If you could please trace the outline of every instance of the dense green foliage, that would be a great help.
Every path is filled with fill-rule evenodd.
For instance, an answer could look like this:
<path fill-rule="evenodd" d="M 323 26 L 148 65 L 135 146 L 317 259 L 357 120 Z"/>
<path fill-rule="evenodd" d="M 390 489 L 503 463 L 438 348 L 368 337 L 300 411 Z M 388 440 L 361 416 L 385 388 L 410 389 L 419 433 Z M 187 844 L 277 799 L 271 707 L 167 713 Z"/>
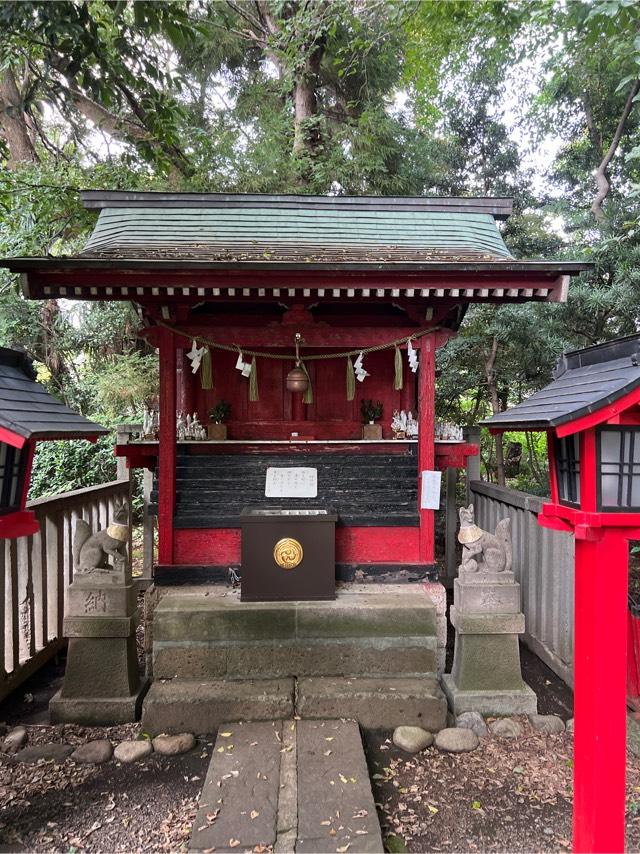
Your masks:
<path fill-rule="evenodd" d="M 460 334 L 439 354 L 439 415 L 469 424 L 543 386 L 560 351 L 636 331 L 640 321 L 639 225 L 640 151 L 640 5 L 634 0 L 598 0 L 564 3 L 547 0 L 425 0 L 411 4 L 397 0 L 197 0 L 167 3 L 79 0 L 72 2 L 5 2 L 0 14 L 0 255 L 66 253 L 81 247 L 93 219 L 79 204 L 79 187 L 402 194 L 510 195 L 515 199 L 515 215 L 505 224 L 504 237 L 516 257 L 591 259 L 594 269 L 572 285 L 568 304 L 470 308 Z M 24 301 L 11 277 L 0 272 L 0 344 L 22 345 L 36 358 L 51 389 L 82 412 L 110 424 L 139 417 L 143 402 L 154 396 L 156 362 L 138 336 L 138 319 L 128 305 Z M 33 491 L 82 485 L 112 474 L 101 442 L 96 451 L 55 445 L 39 454 Z M 518 486 L 542 489 L 544 448 L 536 439 L 521 436 L 505 440 L 522 444 Z M 510 475 L 514 452 L 486 439 L 482 455 L 489 477 L 503 478 L 502 451 Z"/>

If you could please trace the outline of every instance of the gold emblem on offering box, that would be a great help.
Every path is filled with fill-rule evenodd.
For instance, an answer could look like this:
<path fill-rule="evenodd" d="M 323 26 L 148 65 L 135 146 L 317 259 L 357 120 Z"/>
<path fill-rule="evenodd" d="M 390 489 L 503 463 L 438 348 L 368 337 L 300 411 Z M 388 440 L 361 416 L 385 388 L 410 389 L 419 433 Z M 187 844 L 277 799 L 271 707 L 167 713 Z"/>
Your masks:
<path fill-rule="evenodd" d="M 276 543 L 273 554 L 276 564 L 280 567 L 288 570 L 297 567 L 301 562 L 304 555 L 302 545 L 296 540 L 292 538 L 283 538 Z"/>

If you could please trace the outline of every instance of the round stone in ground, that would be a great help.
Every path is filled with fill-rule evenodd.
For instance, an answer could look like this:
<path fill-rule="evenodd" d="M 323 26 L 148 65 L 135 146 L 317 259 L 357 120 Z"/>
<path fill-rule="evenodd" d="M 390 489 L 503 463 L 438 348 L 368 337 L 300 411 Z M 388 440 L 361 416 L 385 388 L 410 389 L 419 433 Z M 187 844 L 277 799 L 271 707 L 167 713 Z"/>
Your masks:
<path fill-rule="evenodd" d="M 10 731 L 3 740 L 0 752 L 8 754 L 16 753 L 25 743 L 27 739 L 27 729 L 23 726 L 18 726 L 10 730 Z"/>
<path fill-rule="evenodd" d="M 478 737 L 474 731 L 470 729 L 457 727 L 444 729 L 437 733 L 435 739 L 435 745 L 439 750 L 447 752 L 456 753 L 468 752 L 476 749 L 479 745 L 479 741 Z"/>
<path fill-rule="evenodd" d="M 160 735 L 154 738 L 152 743 L 155 752 L 165 755 L 176 755 L 184 753 L 192 749 L 196 745 L 196 740 L 193 734 L 189 733 L 182 733 L 175 735 Z"/>
<path fill-rule="evenodd" d="M 516 738 L 522 735 L 523 731 L 521 726 L 518 721 L 511 718 L 501 718 L 489 724 L 489 730 L 492 735 L 498 736 L 504 738 Z"/>
<path fill-rule="evenodd" d="M 47 744 L 33 745 L 20 750 L 16 755 L 16 760 L 20 762 L 30 763 L 34 763 L 40 760 L 51 761 L 57 763 L 61 763 L 70 756 L 74 749 L 72 745 L 57 743 L 49 743 Z"/>
<path fill-rule="evenodd" d="M 458 715 L 456 719 L 456 726 L 459 728 L 469 729 L 475 732 L 478 737 L 483 737 L 488 735 L 488 729 L 483 717 L 479 712 L 473 711 L 469 711 Z"/>
<path fill-rule="evenodd" d="M 568 720 L 567 721 L 565 727 L 567 733 L 571 735 L 575 734 L 574 733 L 574 719 L 572 718 Z"/>
<path fill-rule="evenodd" d="M 534 730 L 548 735 L 564 733 L 565 729 L 565 726 L 562 720 L 558 717 L 554 715 L 529 715 L 529 720 Z"/>
<path fill-rule="evenodd" d="M 392 738 L 394 745 L 403 750 L 410 753 L 417 753 L 425 749 L 433 744 L 434 738 L 430 732 L 420 727 L 412 726 L 400 726 L 395 729 Z"/>
<path fill-rule="evenodd" d="M 124 741 L 117 745 L 113 754 L 115 759 L 123 763 L 131 763 L 148 757 L 153 751 L 152 744 L 146 740 L 133 740 L 131 741 Z"/>
<path fill-rule="evenodd" d="M 91 741 L 78 747 L 71 755 L 71 759 L 76 762 L 83 763 L 90 763 L 99 764 L 110 760 L 113 754 L 113 748 L 109 739 L 101 739 Z"/>

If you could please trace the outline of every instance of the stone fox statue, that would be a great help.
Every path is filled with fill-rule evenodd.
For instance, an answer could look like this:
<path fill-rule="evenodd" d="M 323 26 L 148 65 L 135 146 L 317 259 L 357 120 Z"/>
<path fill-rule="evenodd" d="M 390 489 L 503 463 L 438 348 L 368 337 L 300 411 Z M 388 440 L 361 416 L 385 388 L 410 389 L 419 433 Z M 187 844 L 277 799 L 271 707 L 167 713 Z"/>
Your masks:
<path fill-rule="evenodd" d="M 77 520 L 73 544 L 73 550 L 75 558 L 75 566 L 80 572 L 96 568 L 110 568 L 109 555 L 115 560 L 126 558 L 126 546 L 129 537 L 128 510 L 126 503 L 116 504 L 112 524 L 92 535 L 90 525 L 85 520 Z"/>
<path fill-rule="evenodd" d="M 494 572 L 511 571 L 512 565 L 512 546 L 510 532 L 510 519 L 506 518 L 498 522 L 494 535 L 484 531 L 475 524 L 474 515 L 474 507 L 471 503 L 468 508 L 460 508 L 460 529 L 457 540 L 462 543 L 463 548 L 461 569 L 469 572 L 488 571 Z"/>

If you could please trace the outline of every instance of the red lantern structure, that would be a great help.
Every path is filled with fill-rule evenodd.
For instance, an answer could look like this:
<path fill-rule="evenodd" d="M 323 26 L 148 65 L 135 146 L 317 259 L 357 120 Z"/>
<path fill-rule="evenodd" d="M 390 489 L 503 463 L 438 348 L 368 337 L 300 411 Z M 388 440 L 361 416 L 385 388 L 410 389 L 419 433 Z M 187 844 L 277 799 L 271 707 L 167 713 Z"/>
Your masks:
<path fill-rule="evenodd" d="M 546 527 L 575 534 L 574 745 L 574 850 L 581 852 L 618 852 L 624 849 L 626 731 L 626 675 L 628 562 L 629 540 L 640 538 L 640 334 L 565 354 L 557 365 L 553 382 L 514 408 L 485 421 L 492 431 L 519 430 L 547 430 L 551 501 L 544 505 L 538 522 Z"/>
<path fill-rule="evenodd" d="M 36 382 L 31 360 L 22 352 L 0 347 L 0 539 L 32 535 L 38 531 L 38 523 L 33 512 L 25 509 L 36 440 L 84 438 L 94 441 L 99 435 L 108 433 L 106 429 L 72 411 L 50 395 L 42 385 Z"/>

